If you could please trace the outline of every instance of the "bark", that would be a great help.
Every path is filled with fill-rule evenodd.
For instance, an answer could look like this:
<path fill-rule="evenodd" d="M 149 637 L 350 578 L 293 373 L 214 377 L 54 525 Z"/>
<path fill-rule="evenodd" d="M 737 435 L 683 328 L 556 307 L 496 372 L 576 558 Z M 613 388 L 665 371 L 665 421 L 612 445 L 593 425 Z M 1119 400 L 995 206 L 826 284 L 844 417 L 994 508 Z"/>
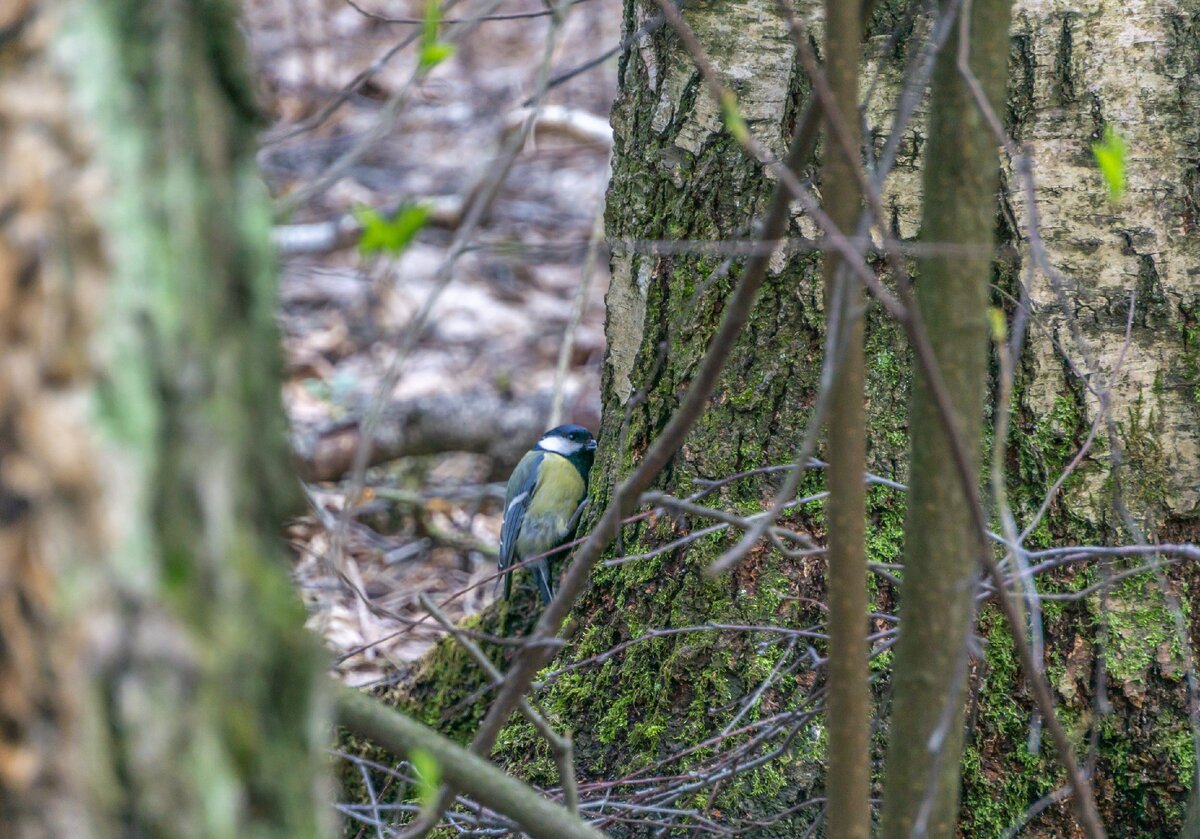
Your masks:
<path fill-rule="evenodd" d="M 1129 467 L 1122 497 L 1152 536 L 1178 542 L 1197 538 L 1200 446 L 1196 411 L 1200 239 L 1193 234 L 1200 205 L 1200 7 L 1194 1 L 1123 4 L 1094 0 L 1067 14 L 1052 3 L 1026 0 L 1013 13 L 1006 120 L 1019 141 L 1033 143 L 1044 236 L 1098 365 L 1114 366 L 1125 333 L 1125 287 L 1143 287 L 1124 378 L 1115 378 L 1113 413 Z M 1110 595 L 1046 603 L 1047 667 L 1070 730 L 1084 744 L 1094 722 L 1098 797 L 1111 835 L 1151 837 L 1178 831 L 1193 763 L 1181 659 L 1169 612 L 1150 574 L 1124 580 Z M 620 59 L 620 97 L 614 108 L 614 171 L 605 226 L 612 241 L 743 238 L 763 209 L 771 184 L 743 155 L 675 36 L 662 30 Z M 643 639 L 603 662 L 564 674 L 535 698 L 552 722 L 574 733 L 582 777 L 615 779 L 718 733 L 783 658 L 796 652 L 748 633 L 709 631 Z M 612 260 L 600 453 L 593 474 L 592 511 L 598 511 L 677 406 L 721 314 L 731 283 L 716 255 L 667 257 L 617 249 Z M 808 415 L 820 365 L 824 316 L 817 258 L 779 253 L 709 408 L 659 482 L 659 489 L 681 496 L 704 488 L 703 481 L 790 460 Z M 559 664 L 581 661 L 658 628 L 723 623 L 802 626 L 825 620 L 823 564 L 784 558 L 765 546 L 751 553 L 733 575 L 712 581 L 700 572 L 737 538 L 716 535 L 679 550 L 597 571 Z M 996 838 L 1061 782 L 1051 749 L 1030 747 L 1030 707 L 1002 621 L 986 606 L 979 616 L 987 650 L 972 667 L 961 788 L 962 835 Z M 1017 417 L 1008 455 L 1010 493 L 1020 522 L 1029 522 L 1050 485 L 1083 443 L 1098 407 L 1062 354 L 1081 360 L 1047 276 L 1034 275 L 1035 322 L 1020 373 Z M 737 92 L 742 115 L 763 142 L 781 152 L 807 88 L 772 0 L 687 5 L 685 15 L 719 72 Z M 778 815 L 823 791 L 826 732 L 817 719 L 797 728 L 785 756 L 683 801 L 721 824 Z M 867 453 L 871 470 L 907 482 L 908 350 L 895 330 L 871 310 L 866 333 Z M 1108 445 L 1103 433 L 1031 535 L 1031 546 L 1126 540 L 1112 511 Z M 469 736 L 487 703 L 471 692 L 482 683 L 473 665 L 447 644 L 392 694 L 460 736 Z M 901 162 L 885 197 L 895 234 L 914 239 L 922 211 L 918 189 L 928 134 L 920 118 L 903 138 Z M 995 228 L 1012 253 L 993 264 L 993 304 L 1009 307 L 1028 258 L 1018 231 L 1030 212 L 1011 172 L 1002 173 L 1005 195 Z M 1127 198 L 1113 208 L 1091 160 L 1090 143 L 1109 119 L 1129 138 L 1132 153 Z M 905 497 L 884 486 L 868 492 L 870 559 L 887 563 L 902 556 Z M 554 762 L 527 724 L 512 722 L 495 755 L 533 781 L 556 784 Z M 743 724 L 801 706 L 814 684 L 804 668 L 763 695 Z M 703 522 L 662 518 L 624 528 L 625 554 L 647 552 Z M 753 478 L 728 485 L 706 501 L 729 510 L 758 511 L 774 484 Z M 1073 836 L 1069 808 L 1060 802 L 1043 809 L 1027 829 L 1030 835 Z M 1111 714 L 1097 716 L 1093 683 L 1102 618 L 1108 624 L 1104 659 Z M 898 47 L 867 63 L 893 85 L 915 39 L 901 36 Z M 750 835 L 792 836 L 815 818 L 814 808 L 802 808 Z M 884 3 L 875 16 L 869 56 L 903 16 L 900 4 Z M 1075 568 L 1045 580 L 1049 588 L 1075 592 L 1099 580 L 1094 571 Z M 1194 645 L 1196 575 L 1178 568 L 1171 581 L 1184 599 Z M 894 90 L 873 99 L 867 122 L 877 132 L 888 123 Z M 629 32 L 657 12 L 656 4 L 630 1 L 625 8 Z M 788 523 L 824 538 L 821 511 L 789 515 Z M 874 609 L 893 611 L 896 593 L 878 579 L 871 589 Z M 669 765 L 670 772 L 694 769 L 712 754 L 701 751 Z M 791 231 L 813 236 L 813 224 L 796 216 Z M 872 663 L 886 688 L 887 656 Z M 800 491 L 824 489 L 814 475 Z"/>
<path fill-rule="evenodd" d="M 869 839 L 871 826 L 869 741 L 871 722 L 867 629 L 868 599 L 865 533 L 866 495 L 863 475 L 866 470 L 866 426 L 864 402 L 863 295 L 860 283 L 842 268 L 835 255 L 829 253 L 823 262 L 824 304 L 837 328 L 838 358 L 828 426 L 828 586 L 829 615 L 828 709 L 829 747 L 826 810 L 830 835 L 852 839 Z M 825 73 L 837 110 L 825 120 L 825 163 L 822 179 L 826 210 L 838 228 L 849 233 L 857 226 L 862 203 L 854 173 L 859 168 L 858 71 L 862 28 L 858 3 L 828 0 L 825 5 L 826 36 Z"/>
<path fill-rule="evenodd" d="M 277 528 L 294 499 L 284 446 L 265 191 L 255 175 L 253 109 L 231 6 L 218 0 L 187 3 L 104 0 L 97 2 L 9 2 L 0 14 L 0 451 L 0 721 L 0 835 L 15 837 L 316 837 L 330 829 L 321 741 L 327 721 L 319 651 L 303 627 L 303 611 L 283 571 Z"/>
<path fill-rule="evenodd" d="M 964 490 L 938 405 L 924 376 L 917 375 L 910 415 L 911 450 L 904 575 L 900 595 L 900 627 L 893 676 L 893 701 L 882 825 L 883 837 L 927 836 L 931 839 L 951 839 L 956 834 L 969 635 L 973 631 L 975 590 L 982 544 L 970 498 Z M 998 143 L 959 66 L 962 30 L 957 25 L 937 62 L 932 84 L 926 165 L 924 169 L 922 241 L 967 246 L 974 255 L 921 260 L 915 300 L 924 319 L 973 477 L 978 475 L 981 460 L 988 343 L 987 307 L 999 177 Z M 1005 96 L 1010 0 L 977 0 L 972 4 L 966 48 L 982 94 L 995 109 Z"/>

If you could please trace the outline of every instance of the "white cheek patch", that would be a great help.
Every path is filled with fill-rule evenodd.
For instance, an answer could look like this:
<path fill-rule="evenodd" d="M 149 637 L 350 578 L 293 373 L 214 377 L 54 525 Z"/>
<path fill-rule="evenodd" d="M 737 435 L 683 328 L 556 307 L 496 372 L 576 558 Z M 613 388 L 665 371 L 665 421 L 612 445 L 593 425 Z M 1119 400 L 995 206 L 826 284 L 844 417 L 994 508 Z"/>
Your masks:
<path fill-rule="evenodd" d="M 542 450 L 555 453 L 565 457 L 569 457 L 577 452 L 582 448 L 582 444 L 557 436 L 545 437 L 539 441 L 538 446 Z"/>
<path fill-rule="evenodd" d="M 517 496 L 511 501 L 506 509 L 506 514 L 523 502 L 529 497 L 529 492 L 523 492 Z"/>

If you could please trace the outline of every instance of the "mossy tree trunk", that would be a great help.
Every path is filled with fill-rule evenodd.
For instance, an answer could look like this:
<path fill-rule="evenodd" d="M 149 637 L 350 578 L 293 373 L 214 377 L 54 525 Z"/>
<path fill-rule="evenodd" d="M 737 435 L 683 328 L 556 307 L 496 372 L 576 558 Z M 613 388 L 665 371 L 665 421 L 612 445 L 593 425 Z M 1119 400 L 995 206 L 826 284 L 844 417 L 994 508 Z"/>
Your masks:
<path fill-rule="evenodd" d="M 267 202 L 254 168 L 254 114 L 232 4 L 223 0 L 18 2 L 0 10 L 0 539 L 0 834 L 17 839 L 72 837 L 318 837 L 331 829 L 322 743 L 327 717 L 321 684 L 322 662 L 282 565 L 277 530 L 294 497 L 283 444 Z"/>
<path fill-rule="evenodd" d="M 1096 357 L 1113 363 L 1124 339 L 1123 288 L 1144 287 L 1132 351 L 1141 361 L 1115 387 L 1113 409 L 1141 487 L 1129 501 L 1153 536 L 1195 535 L 1198 454 L 1192 300 L 1196 296 L 1200 243 L 1189 234 L 1198 203 L 1200 5 L 1147 3 L 1133 10 L 1092 2 L 1082 15 L 1064 15 L 1049 4 L 1018 3 L 1012 34 L 1009 130 L 1033 146 L 1044 236 L 1068 289 Z M 623 58 L 613 120 L 617 141 L 607 221 L 611 241 L 745 237 L 771 186 L 728 136 L 685 51 L 665 32 Z M 767 674 L 784 652 L 748 637 L 714 632 L 650 639 L 604 665 L 560 680 L 545 700 L 570 720 L 593 771 L 611 776 L 719 732 L 736 706 Z M 682 496 L 703 488 L 702 481 L 789 460 L 813 396 L 824 316 L 816 257 L 779 258 L 708 412 L 661 480 L 662 488 Z M 1150 575 L 1141 575 L 1110 598 L 1109 686 L 1115 712 L 1098 722 L 1098 787 L 1106 821 L 1121 835 L 1158 835 L 1177 826 L 1192 767 L 1185 690 L 1164 603 Z M 600 502 L 671 413 L 714 327 L 732 280 L 710 281 L 720 258 L 646 255 L 615 246 L 609 307 L 604 426 L 594 491 Z M 729 544 L 716 536 L 679 551 L 599 571 L 567 656 L 581 659 L 652 629 L 714 623 L 804 625 L 823 616 L 805 604 L 823 598 L 819 569 L 761 549 L 728 578 L 709 582 L 699 571 Z M 1029 705 L 998 617 L 986 608 L 982 623 L 993 639 L 970 687 L 975 693 L 964 768 L 963 829 L 970 836 L 996 836 L 1060 781 L 1049 746 L 1028 750 Z M 1026 521 L 1082 442 L 1097 411 L 1053 342 L 1078 362 L 1047 277 L 1035 273 L 1035 327 L 1020 375 L 1018 431 L 1009 457 L 1019 518 Z M 781 148 L 806 87 L 770 1 L 693 6 L 685 13 L 712 59 L 736 90 L 747 121 L 769 146 Z M 868 455 L 872 470 L 906 481 L 907 350 L 895 330 L 873 311 L 867 341 Z M 1083 744 L 1091 708 L 1092 641 L 1103 604 L 1096 598 L 1047 606 L 1048 663 L 1068 725 Z M 1131 536 L 1113 525 L 1106 445 L 1098 446 L 1052 505 L 1037 544 L 1126 540 Z M 926 129 L 920 119 L 909 133 L 888 197 L 896 233 L 915 238 L 921 213 L 919 181 Z M 1125 204 L 1112 208 L 1090 158 L 1090 144 L 1110 119 L 1135 148 Z M 780 811 L 813 793 L 777 769 L 762 769 L 728 798 L 753 812 Z M 902 496 L 878 486 L 869 495 L 873 560 L 902 559 Z M 623 550 L 632 555 L 679 535 L 669 520 L 626 528 Z M 728 486 L 713 501 L 734 510 L 759 510 L 768 488 L 750 479 Z M 995 220 L 1003 239 L 1020 251 L 1024 201 L 1015 196 Z M 1025 255 L 996 263 L 995 303 L 1010 301 Z M 794 762 L 819 755 L 822 734 L 816 726 L 800 733 L 790 749 Z M 1070 810 L 1056 804 L 1032 828 L 1067 836 Z M 875 45 L 902 16 L 886 3 L 874 20 Z M 1098 580 L 1083 570 L 1051 584 L 1077 590 Z M 870 124 L 884 129 L 891 95 L 873 101 Z M 653 14 L 652 4 L 630 3 L 626 15 L 631 26 Z M 607 699 L 580 719 L 574 703 L 593 692 Z M 884 77 L 895 79 L 902 55 L 885 55 Z M 881 584 L 876 605 L 891 608 L 894 592 Z M 793 230 L 812 235 L 811 222 L 797 217 Z M 800 701 L 781 690 L 773 707 Z M 1019 193 L 1011 171 L 1004 179 L 1009 193 Z M 813 519 L 792 519 L 822 535 Z"/>
<path fill-rule="evenodd" d="M 1071 13 L 1043 0 L 1023 0 L 1013 11 L 1006 120 L 1016 140 L 1032 145 L 1042 231 L 1092 360 L 1110 373 L 1118 441 L 1128 465 L 1122 497 L 1152 539 L 1196 540 L 1200 519 L 1200 236 L 1200 3 L 1090 0 Z M 730 137 L 689 56 L 665 28 L 621 58 L 607 232 L 613 248 L 601 444 L 593 477 L 593 510 L 598 509 L 672 414 L 717 324 L 740 263 L 725 275 L 722 254 L 660 255 L 625 246 L 630 241 L 744 239 L 766 203 L 772 183 Z M 1112 835 L 1152 838 L 1177 831 L 1192 772 L 1192 747 L 1179 645 L 1152 574 L 1122 580 L 1109 596 L 1045 602 L 1046 664 L 1067 729 L 1084 750 L 1095 739 L 1097 798 Z M 613 780 L 719 733 L 777 665 L 790 666 L 801 650 L 754 633 L 711 629 L 643 639 L 604 661 L 558 675 L 536 698 L 554 722 L 574 733 L 583 776 Z M 708 410 L 658 484 L 679 497 L 708 487 L 707 481 L 790 460 L 806 423 L 820 369 L 824 320 L 819 257 L 810 253 L 779 253 Z M 824 620 L 823 563 L 785 558 L 763 545 L 726 578 L 708 579 L 701 571 L 735 540 L 728 532 L 642 559 L 597 570 L 559 665 L 587 659 L 656 629 L 724 624 L 804 627 Z M 974 837 L 999 837 L 1035 802 L 1062 784 L 1051 747 L 1030 748 L 1031 709 L 1003 623 L 987 605 L 979 616 L 987 653 L 972 667 L 962 777 L 961 832 Z M 1020 526 L 1031 522 L 1047 490 L 1082 445 L 1099 407 L 1076 373 L 1089 371 L 1044 273 L 1033 272 L 1033 325 L 1018 375 L 1015 425 L 1007 455 L 1010 494 Z M 807 89 L 773 0 L 689 4 L 684 13 L 714 65 L 738 95 L 741 113 L 763 143 L 781 153 Z M 684 800 L 718 822 L 777 814 L 821 794 L 825 736 L 819 717 L 793 729 L 786 756 Z M 907 482 L 908 351 L 897 331 L 873 308 L 866 323 L 867 465 L 888 478 Z M 1029 546 L 1126 541 L 1132 537 L 1114 517 L 1108 440 L 1103 432 L 1029 537 Z M 479 684 L 462 654 L 447 644 L 402 688 L 404 699 L 468 735 L 486 700 L 455 704 Z M 1013 172 L 1002 172 L 1003 199 L 994 224 L 1011 254 L 992 264 L 992 304 L 1010 309 L 1028 258 L 1020 231 L 1030 213 Z M 894 234 L 914 240 L 922 217 L 919 185 L 927 135 L 920 116 L 906 134 L 886 198 Z M 884 485 L 868 491 L 868 548 L 877 562 L 902 560 L 905 497 Z M 1130 141 L 1131 157 L 1125 202 L 1110 206 L 1089 147 L 1109 120 Z M 557 783 L 550 755 L 527 725 L 513 721 L 497 745 L 496 756 L 537 782 Z M 754 703 L 742 725 L 803 708 L 814 683 L 801 667 Z M 621 548 L 628 556 L 646 552 L 705 522 L 663 518 L 626 527 Z M 727 484 L 705 502 L 744 513 L 761 510 L 775 484 L 759 476 Z M 864 69 L 894 85 L 915 38 L 905 37 Z M 1074 836 L 1068 805 L 1055 803 L 1036 816 L 1030 835 Z M 1101 579 L 1094 567 L 1076 567 L 1042 579 L 1044 589 L 1079 591 Z M 869 57 L 904 17 L 901 3 L 882 3 L 872 21 Z M 1192 625 L 1197 578 L 1190 568 L 1169 572 Z M 1097 716 L 1093 676 L 1102 637 L 1110 714 Z M 1130 287 L 1140 290 L 1123 376 L 1111 375 L 1122 348 Z M 875 132 L 887 130 L 896 91 L 872 99 L 867 122 Z M 790 836 L 815 813 L 803 808 L 752 834 Z M 821 511 L 811 506 L 786 521 L 824 539 Z M 660 774 L 703 766 L 718 750 L 710 746 L 655 771 Z M 626 27 L 631 30 L 658 12 L 655 3 L 627 0 Z M 894 612 L 896 592 L 880 581 L 871 592 L 877 608 Z M 792 232 L 812 237 L 815 225 L 797 215 Z M 874 662 L 886 697 L 887 654 Z M 814 474 L 800 491 L 824 489 Z"/>

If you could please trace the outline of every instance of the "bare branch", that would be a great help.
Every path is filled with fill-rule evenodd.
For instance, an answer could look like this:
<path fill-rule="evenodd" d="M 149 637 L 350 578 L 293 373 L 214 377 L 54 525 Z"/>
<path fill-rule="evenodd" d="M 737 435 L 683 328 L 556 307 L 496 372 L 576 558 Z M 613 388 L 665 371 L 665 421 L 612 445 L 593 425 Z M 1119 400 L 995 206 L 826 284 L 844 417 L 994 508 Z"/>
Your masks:
<path fill-rule="evenodd" d="M 540 839 L 603 839 L 604 834 L 561 806 L 548 801 L 527 785 L 508 775 L 489 762 L 403 714 L 366 695 L 352 689 L 340 687 L 336 690 L 335 703 L 338 721 L 354 734 L 367 738 L 397 754 L 410 755 L 420 750 L 432 756 L 439 766 L 443 778 L 484 805 L 512 819 L 531 835 Z"/>

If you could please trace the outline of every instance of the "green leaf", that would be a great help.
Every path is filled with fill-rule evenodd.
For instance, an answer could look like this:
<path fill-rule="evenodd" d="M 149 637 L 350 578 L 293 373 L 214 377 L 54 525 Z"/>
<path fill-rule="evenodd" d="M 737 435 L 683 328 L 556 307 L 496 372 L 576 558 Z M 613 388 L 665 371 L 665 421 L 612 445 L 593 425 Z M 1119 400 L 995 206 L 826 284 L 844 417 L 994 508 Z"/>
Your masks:
<path fill-rule="evenodd" d="M 749 136 L 748 128 L 740 112 L 736 97 L 732 92 L 726 91 L 722 97 L 721 103 L 725 126 L 734 139 L 744 145 L 748 142 Z"/>
<path fill-rule="evenodd" d="M 453 44 L 445 42 L 435 42 L 421 48 L 419 59 L 419 64 L 422 69 L 429 69 L 454 55 L 457 47 Z"/>
<path fill-rule="evenodd" d="M 436 804 L 441 784 L 441 772 L 439 763 L 431 754 L 423 750 L 417 749 L 410 754 L 410 761 L 417 775 L 418 795 L 422 808 L 427 810 Z"/>
<path fill-rule="evenodd" d="M 420 70 L 424 71 L 433 67 L 454 55 L 456 49 L 455 45 L 445 42 L 440 42 L 437 37 L 441 18 L 441 11 L 438 0 L 428 0 L 422 26 L 418 61 Z"/>
<path fill-rule="evenodd" d="M 1006 330 L 1007 328 L 1005 316 L 1003 310 L 998 307 L 991 307 L 989 310 L 989 322 L 993 340 L 996 343 L 1002 343 L 1006 338 Z"/>
<path fill-rule="evenodd" d="M 1123 195 L 1126 185 L 1126 157 L 1127 145 L 1124 139 L 1114 131 L 1111 125 L 1106 125 L 1102 140 L 1092 144 L 1092 151 L 1100 171 L 1108 186 L 1110 200 L 1116 201 Z"/>
<path fill-rule="evenodd" d="M 362 253 L 367 254 L 382 252 L 398 255 L 406 250 L 416 236 L 427 224 L 430 214 L 429 208 L 421 205 L 412 205 L 400 208 L 392 217 L 385 217 L 372 208 L 361 208 L 355 213 L 363 228 L 363 232 L 359 242 L 359 248 Z"/>

